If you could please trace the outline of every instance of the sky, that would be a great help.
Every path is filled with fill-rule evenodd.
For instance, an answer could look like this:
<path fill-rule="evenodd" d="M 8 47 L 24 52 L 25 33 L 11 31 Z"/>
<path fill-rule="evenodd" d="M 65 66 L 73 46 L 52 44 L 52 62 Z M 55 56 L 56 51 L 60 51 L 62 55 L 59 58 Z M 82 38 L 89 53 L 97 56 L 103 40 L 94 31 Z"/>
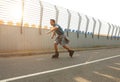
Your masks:
<path fill-rule="evenodd" d="M 50 3 L 54 5 L 60 6 L 74 11 L 79 12 L 83 14 L 97 18 L 101 20 L 101 21 L 105 21 L 116 25 L 120 25 L 120 0 L 42 0 L 42 1 Z"/>
<path fill-rule="evenodd" d="M 58 22 L 61 26 L 63 29 L 68 28 L 68 14 L 66 15 L 67 12 L 65 12 L 66 10 L 67 9 L 74 11 L 79 12 L 82 17 L 83 20 L 80 25 L 80 30 L 82 31 L 86 31 L 86 22 L 83 21 L 86 21 L 85 15 L 87 15 L 91 20 L 91 17 L 93 17 L 97 20 L 97 19 L 101 20 L 102 24 L 102 29 L 101 27 L 100 33 L 106 35 L 108 32 L 109 27 L 107 23 L 107 22 L 114 25 L 115 29 L 114 33 L 115 35 L 117 29 L 119 33 L 119 30 L 118 30 L 116 26 L 120 26 L 120 9 L 119 0 L 41 0 L 48 3 L 43 3 L 43 4 L 46 9 L 44 9 L 42 23 L 42 27 L 46 27 L 46 25 L 49 29 L 51 25 L 50 26 L 49 19 L 53 18 L 54 20 L 56 16 L 55 10 L 53 5 L 56 5 L 57 5 L 60 11 L 63 12 L 59 14 L 59 18 Z M 3 20 L 6 25 L 7 23 L 12 21 L 14 25 L 18 24 L 18 23 L 20 24 L 22 16 L 22 5 L 21 0 L 0 0 L 0 20 Z M 29 24 L 28 28 L 34 26 L 38 28 L 40 23 L 40 5 L 39 0 L 24 0 L 24 10 L 23 21 L 23 25 L 25 24 Z M 69 29 L 74 30 L 78 30 L 78 14 L 76 17 L 76 13 L 73 13 L 72 11 L 72 14 Z M 88 32 L 93 32 L 93 21 L 90 21 L 88 29 Z M 97 33 L 98 35 L 99 25 L 98 21 L 97 21 L 95 31 L 96 35 Z M 111 35 L 112 33 L 112 29 L 110 33 Z M 52 4 L 52 5 L 47 4 L 49 3 Z M 76 20 L 76 22 L 73 21 Z M 64 7 L 62 8 L 59 7 Z M 65 7 L 66 9 L 64 9 Z M 113 26 L 112 27 L 113 29 Z"/>

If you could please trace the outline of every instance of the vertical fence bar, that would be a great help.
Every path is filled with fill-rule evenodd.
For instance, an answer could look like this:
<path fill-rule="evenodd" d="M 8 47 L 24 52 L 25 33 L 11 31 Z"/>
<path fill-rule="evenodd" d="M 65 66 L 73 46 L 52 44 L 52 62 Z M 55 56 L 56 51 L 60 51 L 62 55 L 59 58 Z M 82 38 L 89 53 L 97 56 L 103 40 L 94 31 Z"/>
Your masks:
<path fill-rule="evenodd" d="M 108 40 L 109 38 L 110 31 L 111 29 L 111 25 L 108 23 L 107 23 L 109 27 L 107 37 Z"/>
<path fill-rule="evenodd" d="M 96 26 L 96 20 L 93 18 L 92 18 L 94 23 L 93 28 L 92 38 L 94 38 L 94 34 Z"/>
<path fill-rule="evenodd" d="M 67 35 L 69 38 L 68 30 L 70 26 L 71 18 L 71 14 L 69 10 L 70 9 L 67 9 L 68 15 L 68 22 L 67 31 Z"/>
<path fill-rule="evenodd" d="M 101 28 L 102 24 L 100 20 L 98 20 L 99 24 L 98 36 L 98 40 L 100 36 Z"/>
<path fill-rule="evenodd" d="M 120 27 L 118 25 L 118 29 L 117 40 L 119 40 L 120 31 Z"/>
<path fill-rule="evenodd" d="M 87 21 L 86 24 L 86 29 L 85 34 L 85 38 L 87 38 L 88 29 L 89 23 L 89 19 L 87 15 L 86 16 Z"/>
<path fill-rule="evenodd" d="M 79 11 L 78 13 L 79 20 L 78 23 L 78 29 L 77 34 L 77 38 L 79 38 L 79 33 L 81 24 L 82 16 L 81 18 Z"/>
<path fill-rule="evenodd" d="M 120 36 L 119 38 L 120 34 L 120 27 L 118 26 L 119 31 L 117 40 L 119 40 Z"/>
<path fill-rule="evenodd" d="M 21 21 L 21 25 L 20 32 L 22 35 L 23 31 L 23 25 L 24 13 L 24 0 L 22 0 L 22 10 Z"/>
<path fill-rule="evenodd" d="M 117 37 L 116 39 L 117 36 L 118 28 L 119 27 L 115 26 L 116 28 L 114 40 L 115 39 L 116 41 Z"/>
<path fill-rule="evenodd" d="M 116 40 L 118 40 L 120 30 L 118 25 L 117 27 L 118 27 L 117 35 L 116 36 Z"/>
<path fill-rule="evenodd" d="M 113 24 L 112 23 L 113 31 L 112 29 L 111 39 L 112 41 L 114 30 L 115 28 Z"/>
<path fill-rule="evenodd" d="M 56 13 L 56 23 L 58 23 L 58 21 L 59 11 L 56 5 L 53 7 L 55 7 Z"/>
<path fill-rule="evenodd" d="M 40 11 L 41 9 L 40 16 L 40 22 L 39 33 L 42 34 L 42 26 L 43 14 L 43 5 L 41 0 L 39 1 L 40 3 Z"/>

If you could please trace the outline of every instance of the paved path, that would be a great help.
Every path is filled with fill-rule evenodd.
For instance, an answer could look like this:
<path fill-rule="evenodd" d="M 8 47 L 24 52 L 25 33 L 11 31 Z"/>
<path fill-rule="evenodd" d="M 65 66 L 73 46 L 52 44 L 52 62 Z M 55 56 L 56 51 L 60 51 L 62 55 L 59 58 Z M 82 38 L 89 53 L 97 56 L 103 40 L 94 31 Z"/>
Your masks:
<path fill-rule="evenodd" d="M 0 82 L 120 82 L 120 48 L 117 48 L 113 49 L 103 49 L 99 50 L 83 51 L 76 52 L 73 58 L 68 57 L 68 53 L 61 53 L 59 59 L 51 59 L 51 55 L 53 54 L 48 54 L 36 56 L 32 56 L 14 57 L 0 58 Z"/>

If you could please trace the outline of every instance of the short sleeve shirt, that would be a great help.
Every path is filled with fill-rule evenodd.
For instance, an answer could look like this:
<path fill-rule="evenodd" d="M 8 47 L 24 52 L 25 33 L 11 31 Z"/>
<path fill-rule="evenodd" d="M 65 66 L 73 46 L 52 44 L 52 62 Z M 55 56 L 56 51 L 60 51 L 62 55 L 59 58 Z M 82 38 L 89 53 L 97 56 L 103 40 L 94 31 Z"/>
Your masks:
<path fill-rule="evenodd" d="M 59 35 L 63 35 L 64 33 L 64 32 L 60 25 L 56 24 L 53 26 L 58 28 L 55 32 Z"/>

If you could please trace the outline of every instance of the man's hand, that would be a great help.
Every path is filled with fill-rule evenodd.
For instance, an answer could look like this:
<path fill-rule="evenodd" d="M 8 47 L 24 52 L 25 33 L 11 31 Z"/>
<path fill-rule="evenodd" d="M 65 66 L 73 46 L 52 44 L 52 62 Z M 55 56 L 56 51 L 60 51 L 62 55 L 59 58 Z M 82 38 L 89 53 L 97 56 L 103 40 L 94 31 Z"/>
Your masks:
<path fill-rule="evenodd" d="M 53 39 L 55 37 L 53 36 L 50 38 Z"/>
<path fill-rule="evenodd" d="M 45 34 L 50 34 L 52 32 L 50 31 L 49 31 Z"/>
<path fill-rule="evenodd" d="M 56 34 L 54 31 L 51 38 L 51 39 L 55 38 L 53 37 L 57 35 Z"/>

